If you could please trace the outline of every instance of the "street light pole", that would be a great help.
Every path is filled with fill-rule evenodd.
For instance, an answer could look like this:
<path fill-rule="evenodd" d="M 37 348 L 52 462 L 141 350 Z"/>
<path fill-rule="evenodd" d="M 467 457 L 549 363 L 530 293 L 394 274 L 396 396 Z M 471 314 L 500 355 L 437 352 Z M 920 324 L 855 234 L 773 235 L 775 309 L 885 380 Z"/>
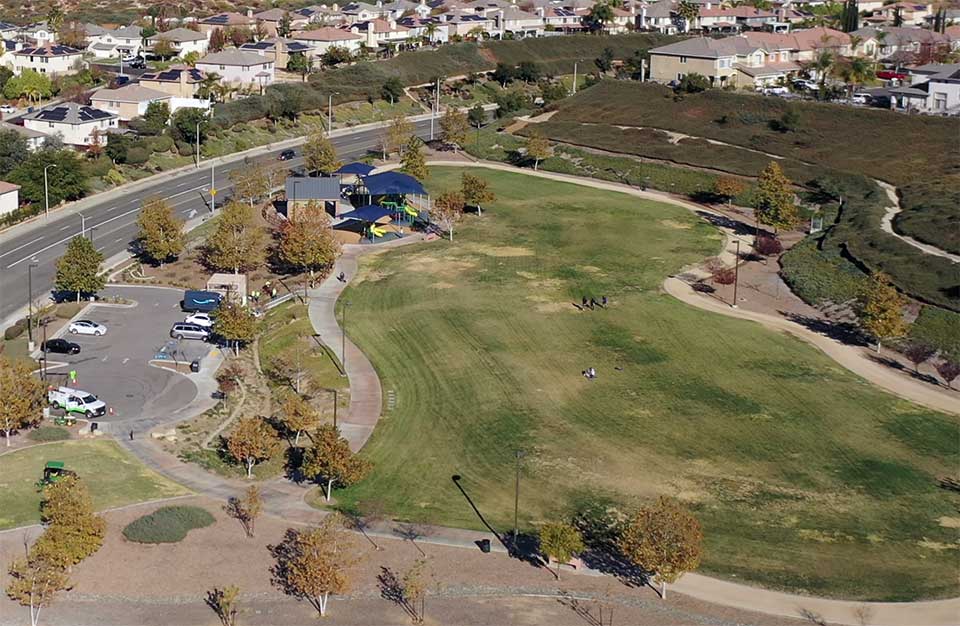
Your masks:
<path fill-rule="evenodd" d="M 431 112 L 430 125 L 430 141 L 434 140 L 434 133 L 435 119 L 439 109 L 439 101 L 440 79 L 438 78 L 436 82 L 436 87 L 435 102 Z"/>
<path fill-rule="evenodd" d="M 48 179 L 48 169 L 52 167 L 57 167 L 57 164 L 49 164 L 44 167 L 44 181 L 45 203 L 45 217 L 48 216 L 49 210 L 49 202 Z"/>
<path fill-rule="evenodd" d="M 576 94 L 577 90 L 577 71 L 578 63 L 576 60 L 574 63 L 573 81 L 572 90 L 572 94 Z"/>
<path fill-rule="evenodd" d="M 199 121 L 196 125 L 196 140 L 195 145 L 196 147 L 195 152 L 195 156 L 196 168 L 199 169 L 200 165 L 200 127 L 201 123 Z"/>
<path fill-rule="evenodd" d="M 520 450 L 515 450 L 516 462 L 515 489 L 515 509 L 514 522 L 513 545 L 514 551 L 516 551 L 518 542 L 519 533 L 518 522 L 519 500 L 520 473 L 521 465 L 521 459 L 524 453 Z"/>
<path fill-rule="evenodd" d="M 739 270 L 740 248 L 740 240 L 738 239 L 735 241 L 736 245 L 736 252 L 734 268 L 735 269 L 735 273 L 734 290 L 732 308 L 738 308 L 737 300 L 738 292 L 738 274 Z"/>
<path fill-rule="evenodd" d="M 327 130 L 328 136 L 332 131 L 332 99 L 333 95 L 339 95 L 340 92 L 333 92 L 328 95 L 328 119 Z"/>

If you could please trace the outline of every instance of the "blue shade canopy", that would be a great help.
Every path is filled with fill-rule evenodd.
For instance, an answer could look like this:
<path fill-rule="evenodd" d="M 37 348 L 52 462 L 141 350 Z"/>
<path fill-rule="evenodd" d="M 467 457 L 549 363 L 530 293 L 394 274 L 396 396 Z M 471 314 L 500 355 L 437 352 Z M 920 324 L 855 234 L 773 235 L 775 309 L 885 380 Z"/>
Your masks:
<path fill-rule="evenodd" d="M 367 205 L 343 214 L 340 217 L 347 219 L 352 219 L 370 222 L 375 222 L 384 217 L 393 215 L 397 212 L 396 209 L 388 208 L 378 205 Z"/>
<path fill-rule="evenodd" d="M 366 176 L 376 169 L 374 166 L 360 162 L 352 162 L 344 165 L 334 172 L 336 174 L 341 174 Z"/>
<path fill-rule="evenodd" d="M 368 192 L 372 195 L 396 195 L 413 194 L 428 195 L 427 192 L 418 180 L 410 175 L 399 172 L 391 171 L 368 176 L 362 181 Z"/>

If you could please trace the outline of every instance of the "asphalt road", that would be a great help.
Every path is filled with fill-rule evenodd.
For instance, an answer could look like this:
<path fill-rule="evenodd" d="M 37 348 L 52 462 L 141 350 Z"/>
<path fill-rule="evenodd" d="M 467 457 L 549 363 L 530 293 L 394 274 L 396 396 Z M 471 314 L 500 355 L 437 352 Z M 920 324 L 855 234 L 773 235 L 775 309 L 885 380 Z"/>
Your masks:
<path fill-rule="evenodd" d="M 176 342 L 168 336 L 173 323 L 185 319 L 179 307 L 182 290 L 144 287 L 111 287 L 104 290 L 104 295 L 119 295 L 136 303 L 133 307 L 93 305 L 82 317 L 106 325 L 109 331 L 101 337 L 63 333 L 63 337 L 81 346 L 81 353 L 74 355 L 50 354 L 51 374 L 64 375 L 72 369 L 77 372 L 77 388 L 92 393 L 113 409 L 113 415 L 108 414 L 95 420 L 102 422 L 124 422 L 172 415 L 192 402 L 197 394 L 197 387 L 190 378 L 149 364 L 150 359 L 168 342 Z M 199 341 L 181 341 L 179 345 L 178 359 L 191 360 L 205 356 L 215 346 Z M 54 384 L 61 378 L 54 376 Z M 54 367 L 55 363 L 66 364 Z"/>
<path fill-rule="evenodd" d="M 33 296 L 36 302 L 51 292 L 54 280 L 56 260 L 62 255 L 68 241 L 81 233 L 81 225 L 85 221 L 87 237 L 92 237 L 97 248 L 107 257 L 128 249 L 137 232 L 136 220 L 144 198 L 157 195 L 168 199 L 179 217 L 186 219 L 208 211 L 211 169 L 201 163 L 201 169 L 192 170 L 172 179 L 166 178 L 146 189 L 142 188 L 97 204 L 83 211 L 84 220 L 77 214 L 59 214 L 53 211 L 48 219 L 17 227 L 0 235 L 0 321 L 6 318 L 28 303 L 28 267 L 32 265 Z M 380 133 L 376 128 L 334 138 L 339 157 L 345 161 L 361 157 L 377 147 Z M 230 192 L 229 175 L 233 170 L 248 166 L 242 160 L 217 167 L 215 171 L 218 204 L 228 197 Z M 430 120 L 414 123 L 416 133 L 423 138 L 429 135 Z M 256 158 L 256 162 L 277 163 L 278 150 Z M 299 158 L 284 162 L 283 166 L 293 168 L 303 164 L 303 159 Z"/>

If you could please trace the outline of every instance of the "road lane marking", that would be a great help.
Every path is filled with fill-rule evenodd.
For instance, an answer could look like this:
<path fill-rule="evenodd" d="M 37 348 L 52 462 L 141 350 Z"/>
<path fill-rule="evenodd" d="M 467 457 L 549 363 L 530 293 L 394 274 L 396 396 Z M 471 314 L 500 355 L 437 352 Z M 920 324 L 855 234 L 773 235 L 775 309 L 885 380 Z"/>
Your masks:
<path fill-rule="evenodd" d="M 0 254 L 0 258 L 7 255 L 17 251 L 41 240 L 45 237 L 42 236 L 6 252 L 2 254 Z"/>
<path fill-rule="evenodd" d="M 125 358 L 122 360 L 122 364 L 126 364 L 130 359 L 129 358 Z"/>
<path fill-rule="evenodd" d="M 69 224 L 59 229 L 58 230 L 58 231 L 62 231 L 71 228 L 75 227 L 74 226 L 73 224 Z"/>
<path fill-rule="evenodd" d="M 127 238 L 123 237 L 119 237 L 114 240 L 114 243 L 120 242 Z"/>

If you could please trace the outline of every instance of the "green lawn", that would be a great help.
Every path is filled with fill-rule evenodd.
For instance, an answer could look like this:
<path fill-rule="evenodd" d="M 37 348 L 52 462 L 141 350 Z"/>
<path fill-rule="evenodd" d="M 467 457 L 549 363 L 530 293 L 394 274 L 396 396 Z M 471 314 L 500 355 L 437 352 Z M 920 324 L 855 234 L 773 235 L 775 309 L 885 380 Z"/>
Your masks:
<path fill-rule="evenodd" d="M 50 460 L 64 461 L 68 469 L 74 470 L 89 487 L 97 510 L 160 498 L 188 494 L 187 490 L 148 469 L 119 447 L 115 442 L 104 440 L 67 441 L 65 442 L 32 447 L 0 456 L 0 529 L 39 522 L 40 495 L 34 485 L 42 475 L 45 463 Z"/>
<path fill-rule="evenodd" d="M 719 250 L 719 233 L 681 208 L 520 175 L 477 170 L 492 183 L 498 198 L 479 219 L 470 215 L 457 230 L 456 241 L 408 247 L 366 258 L 356 282 L 345 297 L 351 301 L 349 333 L 373 360 L 385 389 L 396 390 L 396 406 L 385 414 L 364 452 L 376 465 L 371 478 L 337 496 L 344 507 L 365 499 L 381 499 L 398 518 L 478 528 L 477 518 L 449 478 L 458 473 L 482 513 L 503 532 L 512 526 L 514 452 L 525 449 L 520 519 L 526 529 L 595 501 L 628 506 L 663 493 L 688 501 L 704 523 L 707 543 L 703 571 L 778 588 L 858 599 L 900 599 L 955 596 L 958 592 L 958 496 L 937 488 L 936 477 L 957 470 L 959 420 L 913 406 L 867 384 L 799 340 L 685 305 L 658 291 L 664 277 Z M 427 186 L 434 193 L 458 185 L 459 169 L 437 169 Z M 585 295 L 611 298 L 607 310 L 579 312 L 570 304 Z M 599 376 L 592 382 L 579 374 L 592 365 Z"/>

